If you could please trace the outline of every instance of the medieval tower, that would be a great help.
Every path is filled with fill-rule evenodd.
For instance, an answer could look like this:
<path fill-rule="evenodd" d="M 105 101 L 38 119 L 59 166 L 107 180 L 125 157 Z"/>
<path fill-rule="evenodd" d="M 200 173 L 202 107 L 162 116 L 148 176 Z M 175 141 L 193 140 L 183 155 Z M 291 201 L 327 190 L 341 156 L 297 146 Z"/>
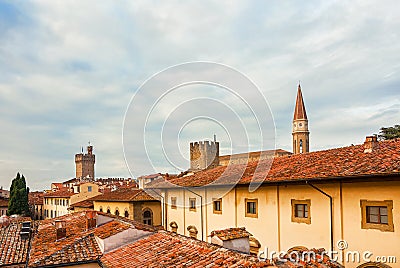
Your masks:
<path fill-rule="evenodd" d="M 93 153 L 93 146 L 89 145 L 88 147 L 87 145 L 87 154 L 84 154 L 82 148 L 82 153 L 78 154 L 75 155 L 76 171 L 76 178 L 80 179 L 89 178 L 90 180 L 94 180 L 94 172 L 95 156 Z"/>
<path fill-rule="evenodd" d="M 216 141 L 216 137 L 214 135 L 214 141 L 210 141 L 190 142 L 190 171 L 197 171 L 210 168 L 216 168 L 219 164 L 219 142 Z"/>
<path fill-rule="evenodd" d="M 309 152 L 309 136 L 308 121 L 305 107 L 304 103 L 300 84 L 299 83 L 298 88 L 296 102 L 293 121 L 293 129 L 292 133 L 293 139 L 293 154 L 305 153 Z"/>

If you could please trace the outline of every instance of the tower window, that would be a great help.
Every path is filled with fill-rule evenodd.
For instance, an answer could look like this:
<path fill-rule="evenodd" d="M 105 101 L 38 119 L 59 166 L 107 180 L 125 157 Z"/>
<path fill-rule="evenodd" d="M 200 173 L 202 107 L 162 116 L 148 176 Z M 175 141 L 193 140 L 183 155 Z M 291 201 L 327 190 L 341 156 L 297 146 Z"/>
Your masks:
<path fill-rule="evenodd" d="M 303 142 L 301 138 L 300 140 L 300 144 L 299 142 L 300 148 L 300 153 L 303 153 Z"/>

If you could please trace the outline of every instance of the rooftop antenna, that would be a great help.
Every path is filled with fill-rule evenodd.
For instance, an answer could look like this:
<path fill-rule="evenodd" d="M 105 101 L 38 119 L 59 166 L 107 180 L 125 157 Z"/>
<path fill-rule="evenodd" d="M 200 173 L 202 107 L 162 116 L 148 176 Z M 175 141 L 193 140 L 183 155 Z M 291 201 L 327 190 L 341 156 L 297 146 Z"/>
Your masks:
<path fill-rule="evenodd" d="M 216 134 L 214 134 L 214 142 L 216 142 Z"/>

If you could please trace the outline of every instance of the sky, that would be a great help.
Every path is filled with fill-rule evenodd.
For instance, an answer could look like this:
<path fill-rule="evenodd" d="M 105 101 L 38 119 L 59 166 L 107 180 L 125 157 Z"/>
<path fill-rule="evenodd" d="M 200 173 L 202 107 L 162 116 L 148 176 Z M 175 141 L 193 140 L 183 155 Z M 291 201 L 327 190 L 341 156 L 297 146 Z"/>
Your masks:
<path fill-rule="evenodd" d="M 51 182 L 69 179 L 75 176 L 74 155 L 91 141 L 96 155 L 96 177 L 129 177 L 158 172 L 177 172 L 188 168 L 189 141 L 211 139 L 216 134 L 223 154 L 275 147 L 291 151 L 291 128 L 297 87 L 300 80 L 310 126 L 310 149 L 314 151 L 363 143 L 365 136 L 379 132 L 380 127 L 398 124 L 400 115 L 400 7 L 396 1 L 182 1 L 2 1 L 0 6 L 0 185 L 8 189 L 17 172 L 24 173 L 31 190 L 49 189 Z M 194 73 L 200 77 L 208 74 L 219 80 L 217 68 L 222 66 L 245 75 L 258 89 L 243 86 L 234 79 L 229 81 L 234 91 L 211 84 L 194 84 L 184 86 L 175 91 L 167 91 L 177 81 Z M 181 69 L 172 74 L 167 72 L 184 62 L 216 62 L 213 68 Z M 159 79 L 152 84 L 155 73 Z M 151 160 L 149 165 L 143 158 Z"/>

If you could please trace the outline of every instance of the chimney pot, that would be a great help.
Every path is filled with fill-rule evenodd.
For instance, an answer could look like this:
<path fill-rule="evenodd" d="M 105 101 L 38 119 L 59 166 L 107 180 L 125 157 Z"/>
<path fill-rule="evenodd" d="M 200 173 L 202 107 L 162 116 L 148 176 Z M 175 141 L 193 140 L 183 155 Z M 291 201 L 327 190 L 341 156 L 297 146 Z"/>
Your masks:
<path fill-rule="evenodd" d="M 96 211 L 86 211 L 86 226 L 87 230 L 89 230 L 96 227 L 97 222 L 96 221 L 96 215 L 97 215 Z"/>
<path fill-rule="evenodd" d="M 377 138 L 377 136 L 367 136 L 365 141 L 364 144 L 364 153 L 370 153 L 377 149 L 379 145 Z"/>

